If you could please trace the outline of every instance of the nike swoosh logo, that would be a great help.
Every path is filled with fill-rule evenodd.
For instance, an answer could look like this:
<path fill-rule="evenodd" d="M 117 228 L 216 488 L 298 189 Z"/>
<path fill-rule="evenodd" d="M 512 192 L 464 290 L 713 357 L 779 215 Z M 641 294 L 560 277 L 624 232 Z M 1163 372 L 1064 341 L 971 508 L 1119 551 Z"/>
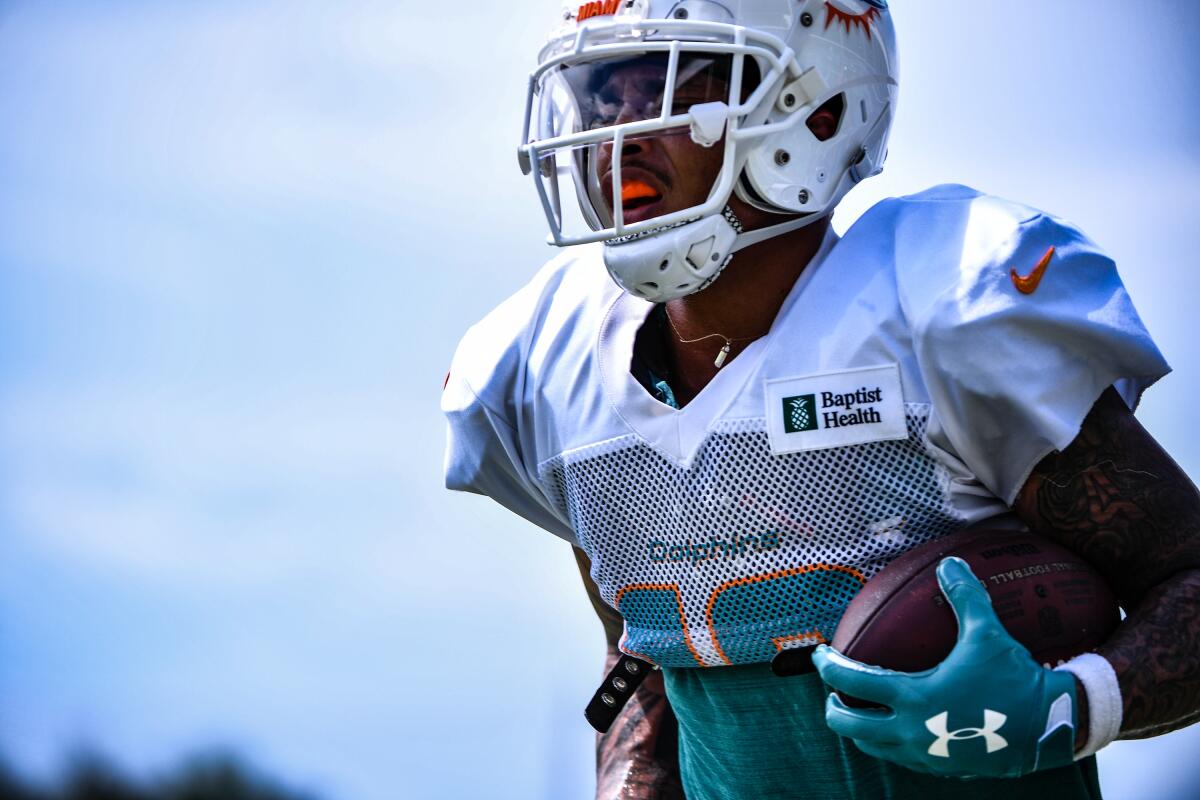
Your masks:
<path fill-rule="evenodd" d="M 1038 263 L 1028 275 L 1020 276 L 1014 268 L 1010 268 L 1010 277 L 1017 290 L 1024 294 L 1031 294 L 1036 291 L 1051 260 L 1055 253 L 1055 249 L 1052 245 L 1047 250 Z"/>

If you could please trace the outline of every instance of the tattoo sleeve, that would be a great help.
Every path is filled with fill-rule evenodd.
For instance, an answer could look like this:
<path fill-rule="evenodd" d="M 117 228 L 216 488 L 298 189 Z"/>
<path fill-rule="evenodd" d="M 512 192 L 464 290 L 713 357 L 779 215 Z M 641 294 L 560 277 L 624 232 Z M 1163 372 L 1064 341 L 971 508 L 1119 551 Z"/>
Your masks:
<path fill-rule="evenodd" d="M 596 800 L 684 800 L 678 765 L 678 725 L 665 693 L 661 673 L 656 672 L 646 678 L 606 734 L 597 734 L 596 752 L 597 770 Z M 576 548 L 574 552 L 589 598 L 603 625 L 608 643 L 605 674 L 613 667 L 619 657 L 617 646 L 623 627 L 620 615 L 603 601 L 590 575 L 590 563 L 584 553 Z"/>
<path fill-rule="evenodd" d="M 1099 651 L 1116 670 L 1124 704 L 1121 738 L 1142 738 L 1178 729 L 1200 719 L 1200 493 L 1174 461 L 1140 425 L 1114 390 L 1110 389 L 1096 402 L 1076 439 L 1064 450 L 1047 456 L 1035 469 L 1017 497 L 1015 511 L 1032 530 L 1064 544 L 1092 563 L 1112 585 L 1127 616 Z"/>

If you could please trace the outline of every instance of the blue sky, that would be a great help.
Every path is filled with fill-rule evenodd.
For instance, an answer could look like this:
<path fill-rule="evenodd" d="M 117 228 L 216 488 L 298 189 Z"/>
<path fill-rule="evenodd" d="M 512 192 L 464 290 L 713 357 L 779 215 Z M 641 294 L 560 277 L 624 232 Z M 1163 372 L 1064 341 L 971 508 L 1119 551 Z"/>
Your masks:
<path fill-rule="evenodd" d="M 0 3 L 0 543 L 0 751 L 29 774 L 52 774 L 68 748 L 91 741 L 137 771 L 155 772 L 193 749 L 231 745 L 290 782 L 340 798 L 450 797 L 583 798 L 590 795 L 591 736 L 579 713 L 599 674 L 602 643 L 565 546 L 481 500 L 441 490 L 440 382 L 461 331 L 524 281 L 550 253 L 535 195 L 515 165 L 525 75 L 556 8 L 491 4 L 461 9 L 404 2 L 10 2 Z M 1187 301 L 1200 297 L 1197 152 L 1200 11 L 1191 4 L 1149 0 L 1134 14 L 1125 3 L 894 1 L 902 49 L 902 95 L 887 171 L 848 197 L 835 222 L 842 229 L 878 198 L 953 180 L 1032 204 L 1074 221 L 1116 257 L 1134 301 L 1177 372 L 1146 394 L 1140 417 L 1194 478 L 1200 476 L 1200 439 L 1190 421 L 1200 378 L 1197 325 Z M 1200 780 L 1192 764 L 1200 733 L 1196 729 L 1150 741 L 1113 745 L 1100 765 L 1110 799 Z"/>

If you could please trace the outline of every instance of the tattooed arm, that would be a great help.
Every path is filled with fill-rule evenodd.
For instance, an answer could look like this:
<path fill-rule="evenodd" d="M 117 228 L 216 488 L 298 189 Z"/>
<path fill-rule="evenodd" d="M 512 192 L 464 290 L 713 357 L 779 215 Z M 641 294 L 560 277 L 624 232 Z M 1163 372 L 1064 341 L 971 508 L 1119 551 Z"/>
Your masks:
<path fill-rule="evenodd" d="M 646 677 L 607 733 L 597 735 L 597 800 L 683 800 L 684 796 L 678 770 L 678 736 L 677 723 L 666 696 L 660 671 Z M 612 669 L 619 657 L 617 645 L 623 630 L 623 623 L 619 614 L 603 601 L 595 584 L 590 577 L 590 562 L 582 551 L 575 547 L 574 554 L 590 600 L 603 626 L 608 644 L 605 673 Z"/>
<path fill-rule="evenodd" d="M 1065 450 L 1049 455 L 1037 466 L 1017 497 L 1015 511 L 1032 530 L 1060 542 L 1090 561 L 1111 583 L 1127 617 L 1099 651 L 1114 667 L 1123 699 L 1123 718 L 1120 738 L 1145 738 L 1180 728 L 1200 720 L 1200 493 L 1174 461 L 1141 426 L 1114 390 L 1110 389 L 1094 404 L 1077 437 Z M 1077 745 L 1086 741 L 1086 703 L 1082 703 Z"/>

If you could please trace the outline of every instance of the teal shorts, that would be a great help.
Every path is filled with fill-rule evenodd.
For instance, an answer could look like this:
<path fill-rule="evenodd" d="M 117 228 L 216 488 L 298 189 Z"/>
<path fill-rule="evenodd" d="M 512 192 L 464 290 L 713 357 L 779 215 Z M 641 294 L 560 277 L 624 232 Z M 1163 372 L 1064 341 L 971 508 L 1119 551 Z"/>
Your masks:
<path fill-rule="evenodd" d="M 776 677 L 766 664 L 703 669 L 666 668 L 664 674 L 668 696 L 679 722 L 680 768 L 688 800 L 743 800 L 764 798 L 896 800 L 1037 800 L 1099 800 L 1101 796 L 1094 756 L 1067 767 L 1040 772 L 1018 779 L 958 779 L 929 776 L 865 755 L 852 742 L 829 731 L 824 721 L 825 687 L 815 673 L 786 678 Z"/>

